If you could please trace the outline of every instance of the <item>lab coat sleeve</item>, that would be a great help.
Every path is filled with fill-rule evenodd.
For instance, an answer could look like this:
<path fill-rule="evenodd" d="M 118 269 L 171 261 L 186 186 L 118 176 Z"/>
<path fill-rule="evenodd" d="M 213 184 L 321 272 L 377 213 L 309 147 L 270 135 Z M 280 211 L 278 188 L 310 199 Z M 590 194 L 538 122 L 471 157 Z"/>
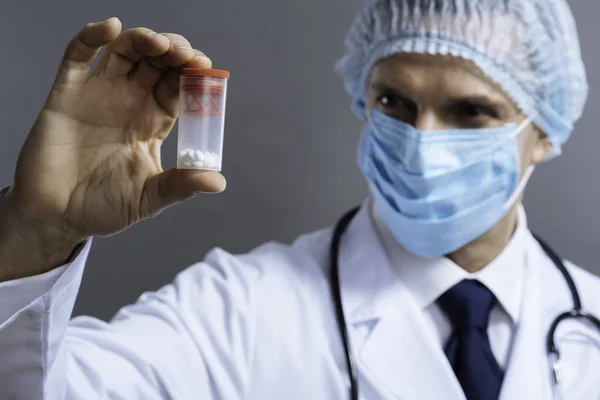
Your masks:
<path fill-rule="evenodd" d="M 66 343 L 62 345 L 66 354 L 67 398 L 78 399 L 100 398 L 145 399 L 245 399 L 253 356 L 255 332 L 254 280 L 259 276 L 253 273 L 253 266 L 243 261 L 241 257 L 233 256 L 220 249 L 215 249 L 208 254 L 204 261 L 190 267 L 179 274 L 173 282 L 157 291 L 143 294 L 136 303 L 125 307 L 108 323 L 89 317 L 75 318 L 67 330 Z"/>
<path fill-rule="evenodd" d="M 173 282 L 156 291 L 143 294 L 136 303 L 122 308 L 109 323 L 88 316 L 70 319 L 91 243 L 87 242 L 69 264 L 43 274 L 0 284 L 0 399 L 130 399 L 245 399 L 248 386 L 254 336 L 252 288 L 252 265 L 219 249 L 211 251 L 203 261 L 181 272 Z M 127 267 L 125 258 L 123 268 Z"/>
<path fill-rule="evenodd" d="M 40 275 L 0 283 L 0 399 L 52 399 L 64 398 L 63 386 L 58 375 L 65 372 L 64 366 L 65 356 L 64 350 L 61 346 L 65 329 L 68 324 L 91 242 L 88 241 L 70 264 L 55 269 Z"/>

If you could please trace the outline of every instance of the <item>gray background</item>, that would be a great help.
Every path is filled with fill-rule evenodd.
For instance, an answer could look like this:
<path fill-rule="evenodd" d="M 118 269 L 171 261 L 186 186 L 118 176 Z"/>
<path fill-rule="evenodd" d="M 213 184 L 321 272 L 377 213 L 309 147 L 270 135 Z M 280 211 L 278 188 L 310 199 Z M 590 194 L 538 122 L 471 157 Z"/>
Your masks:
<path fill-rule="evenodd" d="M 229 186 L 224 194 L 203 196 L 173 208 L 118 235 L 95 240 L 75 312 L 108 318 L 122 305 L 134 301 L 144 291 L 156 289 L 170 281 L 177 272 L 201 258 L 212 247 L 219 246 L 233 252 L 243 252 L 267 240 L 291 241 L 298 234 L 333 224 L 340 213 L 362 200 L 367 191 L 355 162 L 355 148 L 361 126 L 349 110 L 349 100 L 331 66 L 341 52 L 343 38 L 362 0 L 257 0 L 89 1 L 5 1 L 0 6 L 0 33 L 3 55 L 0 67 L 0 115 L 2 140 L 0 146 L 0 184 L 10 184 L 19 148 L 44 101 L 67 41 L 87 22 L 118 16 L 126 27 L 145 26 L 157 31 L 181 33 L 212 58 L 215 67 L 231 70 L 224 154 L 224 172 Z M 529 185 L 525 202 L 531 227 L 545 237 L 565 257 L 595 273 L 600 273 L 598 258 L 600 214 L 597 205 L 600 200 L 596 160 L 600 142 L 596 109 L 600 108 L 600 57 L 596 55 L 600 4 L 597 0 L 571 1 L 578 24 L 591 90 L 586 112 L 561 157 L 538 168 Z M 176 128 L 163 146 L 164 168 L 175 166 Z"/>

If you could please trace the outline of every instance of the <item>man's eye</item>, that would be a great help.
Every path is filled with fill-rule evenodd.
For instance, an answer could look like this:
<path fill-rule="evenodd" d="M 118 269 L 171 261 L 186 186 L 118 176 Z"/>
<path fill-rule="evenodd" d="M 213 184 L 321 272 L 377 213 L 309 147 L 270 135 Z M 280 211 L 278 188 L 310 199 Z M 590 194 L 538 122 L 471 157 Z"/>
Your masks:
<path fill-rule="evenodd" d="M 383 93 L 376 98 L 377 103 L 379 104 L 382 109 L 390 111 L 403 112 L 415 112 L 417 107 L 413 102 L 395 93 L 386 92 L 388 93 Z"/>
<path fill-rule="evenodd" d="M 402 96 L 392 91 L 381 91 L 375 99 L 375 107 L 385 114 L 393 118 L 409 123 L 413 123 L 418 111 L 418 108 L 416 104 Z"/>
<path fill-rule="evenodd" d="M 497 114 L 492 110 L 488 107 L 472 103 L 463 103 L 458 106 L 456 111 L 459 117 L 469 119 L 479 119 L 489 117 L 493 118 L 497 118 Z"/>
<path fill-rule="evenodd" d="M 377 100 L 378 103 L 387 108 L 392 108 L 397 106 L 401 103 L 401 99 L 397 96 L 392 95 L 388 94 L 384 94 L 380 96 L 379 96 Z"/>
<path fill-rule="evenodd" d="M 471 105 L 467 105 L 469 106 L 464 107 L 463 114 L 465 116 L 475 118 L 484 115 L 485 113 L 482 109 L 476 106 Z"/>

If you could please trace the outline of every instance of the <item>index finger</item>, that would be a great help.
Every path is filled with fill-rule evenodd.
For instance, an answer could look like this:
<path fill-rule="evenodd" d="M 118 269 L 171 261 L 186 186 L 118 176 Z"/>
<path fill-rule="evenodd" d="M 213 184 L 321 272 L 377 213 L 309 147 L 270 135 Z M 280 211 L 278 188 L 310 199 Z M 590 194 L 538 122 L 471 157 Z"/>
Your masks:
<path fill-rule="evenodd" d="M 211 61 L 205 54 L 197 50 L 193 50 L 192 46 L 187 39 L 180 35 L 171 33 L 161 33 L 161 35 L 166 37 L 170 40 L 171 44 L 167 52 L 157 57 L 148 57 L 147 60 L 151 65 L 158 69 L 163 70 L 172 67 L 180 67 L 189 64 L 193 68 L 210 68 Z M 202 61 L 201 57 L 206 57 L 206 59 Z"/>
<path fill-rule="evenodd" d="M 122 25 L 118 18 L 113 17 L 101 22 L 91 23 L 86 24 L 74 38 L 69 43 L 66 48 L 56 80 L 59 83 L 76 83 L 86 80 L 89 76 L 90 66 L 102 47 L 111 42 L 119 35 Z"/>
<path fill-rule="evenodd" d="M 157 103 L 171 116 L 176 117 L 178 112 L 179 87 L 180 79 L 180 73 L 181 69 L 175 67 L 167 70 L 162 76 L 156 85 L 154 93 Z M 193 68 L 208 69 L 212 68 L 212 61 L 201 52 L 198 50 L 194 50 L 196 56 L 192 59 L 181 65 L 182 68 Z"/>
<path fill-rule="evenodd" d="M 202 52 L 194 48 L 194 57 L 190 61 L 180 66 L 183 68 L 193 68 L 208 69 L 212 68 L 212 63 L 211 59 Z"/>

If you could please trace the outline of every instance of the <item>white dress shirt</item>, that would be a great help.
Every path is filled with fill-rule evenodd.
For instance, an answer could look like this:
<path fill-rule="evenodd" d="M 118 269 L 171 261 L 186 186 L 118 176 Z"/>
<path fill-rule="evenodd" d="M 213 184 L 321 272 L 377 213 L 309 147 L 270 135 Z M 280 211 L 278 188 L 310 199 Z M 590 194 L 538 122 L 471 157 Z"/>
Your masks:
<path fill-rule="evenodd" d="M 380 216 L 375 205 L 371 201 L 371 211 L 375 228 L 393 268 L 423 311 L 427 324 L 435 333 L 441 346 L 445 345 L 452 332 L 451 323 L 436 302 L 443 293 L 464 279 L 474 279 L 484 284 L 495 296 L 498 301 L 490 313 L 488 332 L 492 351 L 502 370 L 506 367 L 515 328 L 519 320 L 524 287 L 524 272 L 526 249 L 527 222 L 523 207 L 519 206 L 517 228 L 503 251 L 488 265 L 478 272 L 469 273 L 446 257 L 434 258 L 424 258 L 410 253 L 398 244 Z"/>

